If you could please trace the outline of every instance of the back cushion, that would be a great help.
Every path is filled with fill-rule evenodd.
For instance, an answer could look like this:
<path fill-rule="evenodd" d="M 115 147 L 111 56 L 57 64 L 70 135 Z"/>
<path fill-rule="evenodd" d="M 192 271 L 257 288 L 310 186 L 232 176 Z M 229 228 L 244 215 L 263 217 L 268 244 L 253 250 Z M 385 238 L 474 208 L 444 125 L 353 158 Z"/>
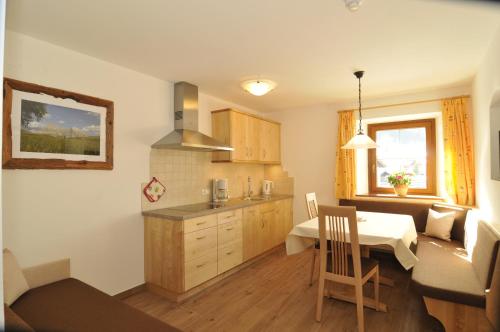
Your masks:
<path fill-rule="evenodd" d="M 471 257 L 472 264 L 476 274 L 482 286 L 486 289 L 490 287 L 491 279 L 492 279 L 494 263 L 493 261 L 496 257 L 500 240 L 499 236 L 483 221 L 479 221 L 477 224 L 477 237 L 475 243 L 470 239 L 474 237 L 474 234 L 468 234 L 468 246 L 472 248 L 472 252 L 467 252 Z"/>
<path fill-rule="evenodd" d="M 426 224 L 428 214 L 428 210 L 432 207 L 432 203 L 422 202 L 417 202 L 399 201 L 398 199 L 386 200 L 363 200 L 361 199 L 357 200 L 339 199 L 339 205 L 344 206 L 356 206 L 356 209 L 360 211 L 376 212 L 400 214 L 411 215 L 414 219 L 416 230 L 419 232 L 425 232 Z"/>
<path fill-rule="evenodd" d="M 460 241 L 464 244 L 465 232 L 465 224 L 467 213 L 470 209 L 462 207 L 444 204 L 442 203 L 436 203 L 432 205 L 432 209 L 438 212 L 442 213 L 454 211 L 455 213 L 455 218 L 451 232 L 451 239 Z"/>

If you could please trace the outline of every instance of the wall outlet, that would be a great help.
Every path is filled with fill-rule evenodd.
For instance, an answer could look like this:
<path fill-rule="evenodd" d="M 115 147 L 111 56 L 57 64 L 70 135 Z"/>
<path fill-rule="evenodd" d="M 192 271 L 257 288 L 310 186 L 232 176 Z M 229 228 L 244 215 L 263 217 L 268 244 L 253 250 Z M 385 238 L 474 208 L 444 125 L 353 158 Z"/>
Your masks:
<path fill-rule="evenodd" d="M 210 195 L 208 194 L 210 193 L 209 189 L 205 188 L 204 187 L 201 191 L 202 196 Z"/>

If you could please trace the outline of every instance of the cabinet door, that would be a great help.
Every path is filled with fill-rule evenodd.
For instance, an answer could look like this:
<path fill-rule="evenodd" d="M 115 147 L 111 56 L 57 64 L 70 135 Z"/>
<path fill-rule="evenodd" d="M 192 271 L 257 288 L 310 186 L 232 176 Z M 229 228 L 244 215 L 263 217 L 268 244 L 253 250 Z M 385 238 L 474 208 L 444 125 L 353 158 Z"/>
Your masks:
<path fill-rule="evenodd" d="M 260 127 L 262 120 L 249 116 L 247 118 L 247 128 L 246 144 L 248 153 L 247 160 L 252 161 L 260 161 L 260 148 L 261 142 L 260 136 L 261 132 L 260 131 Z"/>
<path fill-rule="evenodd" d="M 243 209 L 243 261 L 246 261 L 258 255 L 260 250 L 259 245 L 259 238 L 261 235 L 261 225 L 259 211 L 259 206 L 254 206 Z"/>
<path fill-rule="evenodd" d="M 231 121 L 230 119 L 231 115 L 231 111 L 224 111 L 220 112 L 216 112 L 212 113 L 212 137 L 224 143 L 232 146 L 234 144 L 231 140 L 230 130 L 231 126 Z M 217 151 L 212 153 L 212 157 L 214 161 L 231 161 L 231 152 L 227 151 Z"/>
<path fill-rule="evenodd" d="M 276 218 L 277 208 L 275 202 L 270 203 L 262 204 L 260 208 L 261 230 L 261 237 L 259 243 L 260 253 L 264 252 L 274 247 L 276 242 L 276 234 L 280 231 L 277 222 L 276 224 L 277 216 Z"/>
<path fill-rule="evenodd" d="M 268 123 L 270 124 L 269 129 L 270 145 L 269 152 L 269 156 L 268 158 L 270 162 L 274 162 L 279 163 L 281 159 L 280 158 L 280 154 L 281 148 L 280 141 L 281 137 L 280 132 L 281 127 L 279 124 L 273 123 Z"/>
<path fill-rule="evenodd" d="M 247 135 L 249 122 L 248 121 L 248 116 L 245 115 L 238 112 L 231 112 L 231 143 L 234 149 L 232 153 L 232 160 L 247 161 L 249 156 L 247 141 Z"/>
<path fill-rule="evenodd" d="M 280 125 L 272 122 L 261 120 L 260 127 L 260 160 L 264 162 L 271 163 L 280 163 Z"/>

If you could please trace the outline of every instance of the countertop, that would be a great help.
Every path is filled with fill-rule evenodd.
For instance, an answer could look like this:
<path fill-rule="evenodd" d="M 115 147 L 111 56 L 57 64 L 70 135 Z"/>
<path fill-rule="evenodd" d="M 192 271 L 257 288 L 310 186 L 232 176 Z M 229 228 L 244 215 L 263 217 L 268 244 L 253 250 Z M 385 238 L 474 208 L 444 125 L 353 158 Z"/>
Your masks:
<path fill-rule="evenodd" d="M 147 211 L 143 211 L 141 215 L 145 216 L 158 217 L 173 220 L 184 220 L 222 212 L 266 203 L 291 198 L 293 198 L 293 195 L 274 195 L 268 198 L 260 200 L 244 200 L 241 198 L 230 199 L 222 205 L 216 208 L 209 208 L 210 202 L 179 206 Z"/>

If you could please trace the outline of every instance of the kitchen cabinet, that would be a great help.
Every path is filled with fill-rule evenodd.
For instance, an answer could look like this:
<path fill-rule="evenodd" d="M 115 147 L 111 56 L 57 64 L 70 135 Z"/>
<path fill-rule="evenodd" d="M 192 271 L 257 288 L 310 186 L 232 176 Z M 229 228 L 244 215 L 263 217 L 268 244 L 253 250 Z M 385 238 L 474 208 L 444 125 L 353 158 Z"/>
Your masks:
<path fill-rule="evenodd" d="M 292 199 L 285 199 L 253 206 L 243 209 L 243 260 L 246 261 L 267 251 L 279 245 L 285 241 L 287 235 L 291 229 L 293 224 L 292 215 Z"/>
<path fill-rule="evenodd" d="M 260 127 L 260 140 L 261 140 L 259 161 L 260 160 L 266 163 L 280 163 L 280 125 L 276 123 L 266 121 L 262 121 Z"/>
<path fill-rule="evenodd" d="M 222 162 L 276 164 L 280 164 L 280 124 L 276 122 L 264 119 L 251 114 L 244 113 L 233 109 L 225 109 L 212 112 L 212 136 L 216 139 L 230 145 L 235 149 L 232 152 L 222 151 L 213 152 L 213 162 Z"/>
<path fill-rule="evenodd" d="M 263 201 L 247 207 L 239 207 L 229 210 L 199 217 L 180 220 L 171 220 L 153 215 L 145 215 L 144 219 L 145 265 L 145 275 L 146 285 L 149 290 L 175 301 L 180 301 L 193 292 L 197 292 L 204 287 L 213 283 L 216 278 L 224 278 L 244 262 L 262 254 L 283 243 L 292 226 L 292 198 L 284 198 L 270 201 Z"/>

